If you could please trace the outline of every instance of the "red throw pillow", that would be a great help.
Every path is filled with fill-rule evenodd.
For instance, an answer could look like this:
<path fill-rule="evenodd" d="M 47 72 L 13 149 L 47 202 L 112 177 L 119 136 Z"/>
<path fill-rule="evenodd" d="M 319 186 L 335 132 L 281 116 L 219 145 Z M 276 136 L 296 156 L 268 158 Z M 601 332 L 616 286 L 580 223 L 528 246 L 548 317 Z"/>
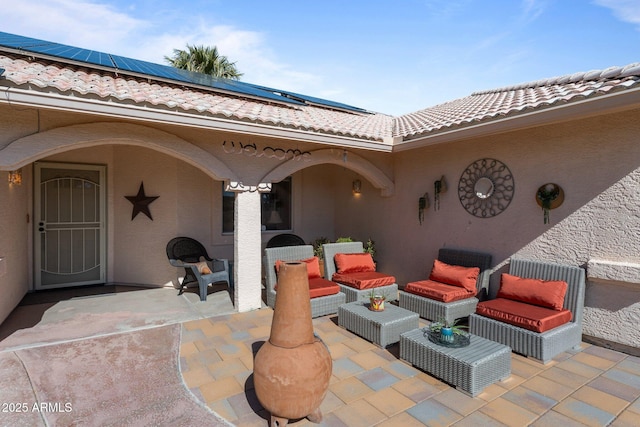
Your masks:
<path fill-rule="evenodd" d="M 432 270 L 429 279 L 435 281 L 464 288 L 477 294 L 477 280 L 480 273 L 480 268 L 476 267 L 467 267 L 454 265 L 450 265 L 436 259 L 434 262 Z"/>
<path fill-rule="evenodd" d="M 337 273 L 342 274 L 361 272 L 374 272 L 376 268 L 371 253 L 350 253 L 349 254 L 343 253 L 336 254 L 334 258 L 336 266 Z"/>
<path fill-rule="evenodd" d="M 287 261 L 277 260 L 275 264 L 276 274 L 278 273 L 280 267 L 283 263 L 290 262 L 303 262 L 307 264 L 308 279 L 320 278 L 321 276 L 319 261 L 319 258 L 314 256 L 314 257 L 307 259 L 296 261 Z"/>
<path fill-rule="evenodd" d="M 501 275 L 501 282 L 497 297 L 518 301 L 558 310 L 563 310 L 564 299 L 568 285 L 565 281 L 547 281 L 539 279 L 529 278 L 523 278 L 505 273 Z"/>

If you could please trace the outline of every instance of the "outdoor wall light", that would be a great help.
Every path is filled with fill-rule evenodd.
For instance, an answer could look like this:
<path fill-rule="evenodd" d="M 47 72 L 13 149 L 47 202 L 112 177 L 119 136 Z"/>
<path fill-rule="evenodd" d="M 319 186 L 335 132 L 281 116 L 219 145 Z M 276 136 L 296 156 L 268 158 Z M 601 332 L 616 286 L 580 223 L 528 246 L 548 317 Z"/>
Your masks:
<path fill-rule="evenodd" d="M 10 171 L 8 175 L 8 182 L 11 184 L 20 185 L 22 182 L 22 173 L 21 169 L 19 169 L 14 171 Z"/>
<path fill-rule="evenodd" d="M 352 184 L 352 188 L 353 194 L 361 194 L 361 182 L 359 179 L 355 179 Z"/>

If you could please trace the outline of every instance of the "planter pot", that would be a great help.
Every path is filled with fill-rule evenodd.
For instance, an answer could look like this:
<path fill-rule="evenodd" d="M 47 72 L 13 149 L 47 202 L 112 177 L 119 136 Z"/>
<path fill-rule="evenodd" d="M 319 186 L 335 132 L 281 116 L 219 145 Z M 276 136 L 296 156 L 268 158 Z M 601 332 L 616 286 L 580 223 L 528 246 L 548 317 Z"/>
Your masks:
<path fill-rule="evenodd" d="M 440 333 L 441 339 L 444 342 L 452 342 L 454 341 L 454 337 L 453 330 L 450 328 L 444 328 L 444 327 L 440 329 Z"/>
<path fill-rule="evenodd" d="M 332 359 L 326 346 L 313 330 L 306 263 L 285 263 L 280 268 L 278 276 L 277 302 L 275 307 L 269 340 L 262 345 L 255 356 L 254 365 L 254 384 L 257 397 L 264 408 L 271 413 L 271 426 L 286 426 L 291 419 L 295 420 L 305 417 L 316 424 L 322 421 L 320 406 L 326 394 L 332 372 Z"/>
<path fill-rule="evenodd" d="M 381 296 L 375 296 L 371 298 L 370 299 L 370 310 L 375 311 L 384 311 L 385 308 L 384 303 L 385 303 L 385 299 Z"/>

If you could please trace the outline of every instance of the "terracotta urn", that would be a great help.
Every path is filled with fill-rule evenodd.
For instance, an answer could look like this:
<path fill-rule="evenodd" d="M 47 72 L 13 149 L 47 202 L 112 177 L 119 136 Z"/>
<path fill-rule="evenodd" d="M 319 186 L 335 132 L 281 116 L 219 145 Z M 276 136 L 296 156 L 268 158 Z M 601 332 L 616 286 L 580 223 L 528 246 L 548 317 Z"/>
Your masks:
<path fill-rule="evenodd" d="M 263 407 L 271 413 L 271 427 L 288 425 L 289 420 L 295 420 L 306 417 L 312 422 L 319 424 L 322 420 L 320 406 L 326 394 L 332 371 L 332 359 L 326 346 L 319 337 L 314 334 L 313 329 L 306 263 L 283 263 L 278 273 L 277 296 L 269 340 L 263 344 L 256 354 L 254 362 L 254 384 L 257 397 Z"/>

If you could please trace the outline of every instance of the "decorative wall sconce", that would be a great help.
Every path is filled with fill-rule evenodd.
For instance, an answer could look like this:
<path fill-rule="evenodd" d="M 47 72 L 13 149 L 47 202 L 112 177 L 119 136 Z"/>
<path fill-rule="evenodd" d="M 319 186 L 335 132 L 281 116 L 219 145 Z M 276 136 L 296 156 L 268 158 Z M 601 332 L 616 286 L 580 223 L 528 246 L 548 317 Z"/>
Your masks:
<path fill-rule="evenodd" d="M 20 185 L 22 182 L 22 171 L 23 170 L 19 169 L 18 170 L 10 171 L 8 175 L 8 182 L 11 184 Z"/>
<path fill-rule="evenodd" d="M 543 208 L 544 225 L 549 223 L 549 211 L 558 207 L 564 202 L 564 191 L 560 186 L 554 183 L 547 183 L 538 188 L 536 195 L 536 202 Z"/>
<path fill-rule="evenodd" d="M 361 187 L 362 185 L 361 180 L 357 179 L 353 181 L 352 186 L 352 191 L 354 195 L 361 194 Z"/>
<path fill-rule="evenodd" d="M 419 222 L 421 226 L 424 220 L 424 211 L 429 208 L 430 204 L 429 198 L 429 194 L 425 193 L 422 197 L 419 198 Z"/>
<path fill-rule="evenodd" d="M 447 185 L 444 174 L 440 180 L 435 181 L 434 184 L 434 210 L 439 210 L 440 204 L 440 197 L 439 197 L 441 193 L 445 193 L 447 190 Z"/>

